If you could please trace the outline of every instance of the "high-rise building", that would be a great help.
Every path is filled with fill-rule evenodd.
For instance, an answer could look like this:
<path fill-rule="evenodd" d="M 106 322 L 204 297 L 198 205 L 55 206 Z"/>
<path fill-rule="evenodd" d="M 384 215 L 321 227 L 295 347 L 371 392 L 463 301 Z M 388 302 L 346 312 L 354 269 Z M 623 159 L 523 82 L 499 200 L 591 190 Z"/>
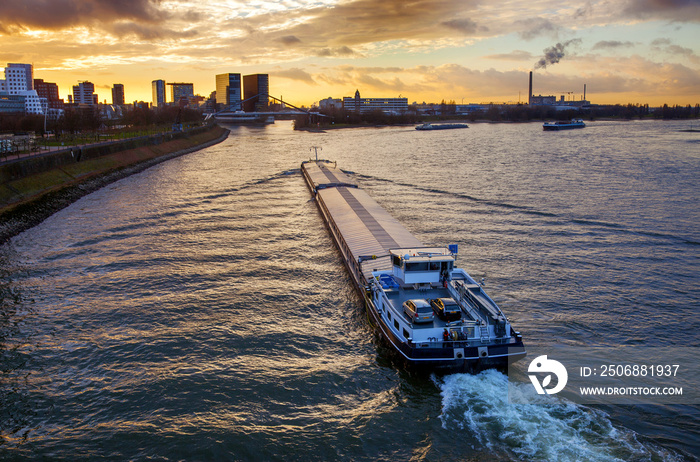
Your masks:
<path fill-rule="evenodd" d="M 247 75 L 243 77 L 244 97 L 243 109 L 247 112 L 261 111 L 266 109 L 269 103 L 269 76 L 266 74 L 255 74 L 253 75 Z"/>
<path fill-rule="evenodd" d="M 124 85 L 122 84 L 114 84 L 112 90 L 112 105 L 125 105 Z"/>
<path fill-rule="evenodd" d="M 152 102 L 153 106 L 157 107 L 161 107 L 165 105 L 166 97 L 166 93 L 165 88 L 166 84 L 165 80 L 153 80 L 152 83 Z"/>
<path fill-rule="evenodd" d="M 40 98 L 46 99 L 47 107 L 51 109 L 63 109 L 64 105 L 64 101 L 60 99 L 58 86 L 56 83 L 46 82 L 42 79 L 34 79 L 34 88 Z"/>
<path fill-rule="evenodd" d="M 97 96 L 94 92 L 94 84 L 88 81 L 83 81 L 78 84 L 73 86 L 73 99 L 74 103 L 78 104 L 89 105 L 96 105 L 98 100 L 97 101 Z"/>
<path fill-rule="evenodd" d="M 241 75 L 238 73 L 216 74 L 216 102 L 231 110 L 241 110 Z"/>
<path fill-rule="evenodd" d="M 33 67 L 31 64 L 9 63 L 5 69 L 5 90 L 11 94 L 19 94 L 20 91 L 29 91 L 33 90 Z"/>
<path fill-rule="evenodd" d="M 194 96 L 193 85 L 192 83 L 167 83 L 167 85 L 171 86 L 171 101 L 175 103 L 181 103 L 185 100 L 187 100 L 187 104 L 189 104 L 189 98 Z"/>
<path fill-rule="evenodd" d="M 45 100 L 43 103 L 33 86 L 33 67 L 31 64 L 9 63 L 5 69 L 5 79 L 0 80 L 0 92 L 6 95 L 24 96 L 25 113 L 42 114 L 44 113 Z"/>

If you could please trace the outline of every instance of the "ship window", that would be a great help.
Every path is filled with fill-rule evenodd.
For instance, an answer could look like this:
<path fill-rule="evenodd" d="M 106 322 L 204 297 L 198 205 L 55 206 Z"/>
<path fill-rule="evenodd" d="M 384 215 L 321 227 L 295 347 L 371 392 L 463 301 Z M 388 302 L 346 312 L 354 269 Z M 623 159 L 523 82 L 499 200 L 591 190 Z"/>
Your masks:
<path fill-rule="evenodd" d="M 406 263 L 406 272 L 419 271 L 428 271 L 428 262 L 417 262 L 413 263 Z"/>
<path fill-rule="evenodd" d="M 397 330 L 398 330 L 400 326 L 399 325 L 398 321 L 396 320 L 394 320 L 394 325 Z"/>
<path fill-rule="evenodd" d="M 401 267 L 401 259 L 399 256 L 395 255 L 393 255 L 392 258 L 392 262 L 393 266 L 400 267 Z"/>
<path fill-rule="evenodd" d="M 439 271 L 440 267 L 440 266 L 439 262 L 431 262 L 429 263 L 430 269 L 430 271 Z"/>
<path fill-rule="evenodd" d="M 409 338 L 409 334 L 407 330 L 404 327 L 403 331 L 403 335 L 405 338 Z"/>

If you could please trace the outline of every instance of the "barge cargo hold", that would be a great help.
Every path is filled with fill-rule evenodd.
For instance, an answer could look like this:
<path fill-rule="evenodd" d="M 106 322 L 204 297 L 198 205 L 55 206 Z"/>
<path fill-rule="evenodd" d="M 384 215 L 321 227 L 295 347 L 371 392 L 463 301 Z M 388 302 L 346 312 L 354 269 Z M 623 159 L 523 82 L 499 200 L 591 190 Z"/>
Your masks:
<path fill-rule="evenodd" d="M 466 271 L 455 266 L 457 247 L 426 247 L 331 161 L 318 160 L 302 162 L 301 171 L 332 237 L 341 253 L 354 284 L 364 298 L 370 320 L 398 353 L 411 365 L 440 372 L 475 371 L 487 368 L 504 367 L 526 355 L 521 334 L 512 329 L 510 322 L 495 303 Z"/>

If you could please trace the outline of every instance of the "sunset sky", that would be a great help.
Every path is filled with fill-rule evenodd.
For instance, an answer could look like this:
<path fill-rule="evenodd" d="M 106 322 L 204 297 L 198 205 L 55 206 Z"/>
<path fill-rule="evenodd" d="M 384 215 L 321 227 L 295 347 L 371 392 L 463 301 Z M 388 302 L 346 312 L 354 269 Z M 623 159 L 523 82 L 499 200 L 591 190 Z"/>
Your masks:
<path fill-rule="evenodd" d="M 464 103 L 527 101 L 529 70 L 534 70 L 534 93 L 580 99 L 587 83 L 587 99 L 596 104 L 700 104 L 700 0 L 584 0 L 575 2 L 540 0 L 284 0 L 280 1 L 196 0 L 1 0 L 0 5 L 0 69 L 7 63 L 33 63 L 35 77 L 58 83 L 61 97 L 66 99 L 73 86 L 84 79 L 94 83 L 100 100 L 111 102 L 111 85 L 124 83 L 127 103 L 137 100 L 151 101 L 151 81 L 192 82 L 196 93 L 207 97 L 215 88 L 216 73 L 270 74 L 270 93 L 293 104 L 309 105 L 324 98 L 352 96 L 357 88 L 364 97 L 408 97 L 409 103 L 448 100 Z"/>

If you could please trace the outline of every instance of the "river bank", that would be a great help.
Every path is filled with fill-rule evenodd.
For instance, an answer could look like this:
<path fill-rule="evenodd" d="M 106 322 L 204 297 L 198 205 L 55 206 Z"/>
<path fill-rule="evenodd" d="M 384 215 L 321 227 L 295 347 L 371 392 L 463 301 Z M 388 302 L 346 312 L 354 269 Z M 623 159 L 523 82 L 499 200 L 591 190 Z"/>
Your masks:
<path fill-rule="evenodd" d="M 164 161 L 219 143 L 228 137 L 229 130 L 218 126 L 214 126 L 202 132 L 167 141 L 137 147 L 82 160 L 78 157 L 73 163 L 57 162 L 52 167 L 33 172 L 22 174 L 20 170 L 33 167 L 13 165 L 20 173 L 11 177 L 7 173 L 0 183 L 0 244 L 12 237 L 36 225 L 54 213 L 66 207 L 78 199 L 115 181 L 146 169 Z M 10 166 L 4 166 L 6 170 L 10 170 Z"/>

